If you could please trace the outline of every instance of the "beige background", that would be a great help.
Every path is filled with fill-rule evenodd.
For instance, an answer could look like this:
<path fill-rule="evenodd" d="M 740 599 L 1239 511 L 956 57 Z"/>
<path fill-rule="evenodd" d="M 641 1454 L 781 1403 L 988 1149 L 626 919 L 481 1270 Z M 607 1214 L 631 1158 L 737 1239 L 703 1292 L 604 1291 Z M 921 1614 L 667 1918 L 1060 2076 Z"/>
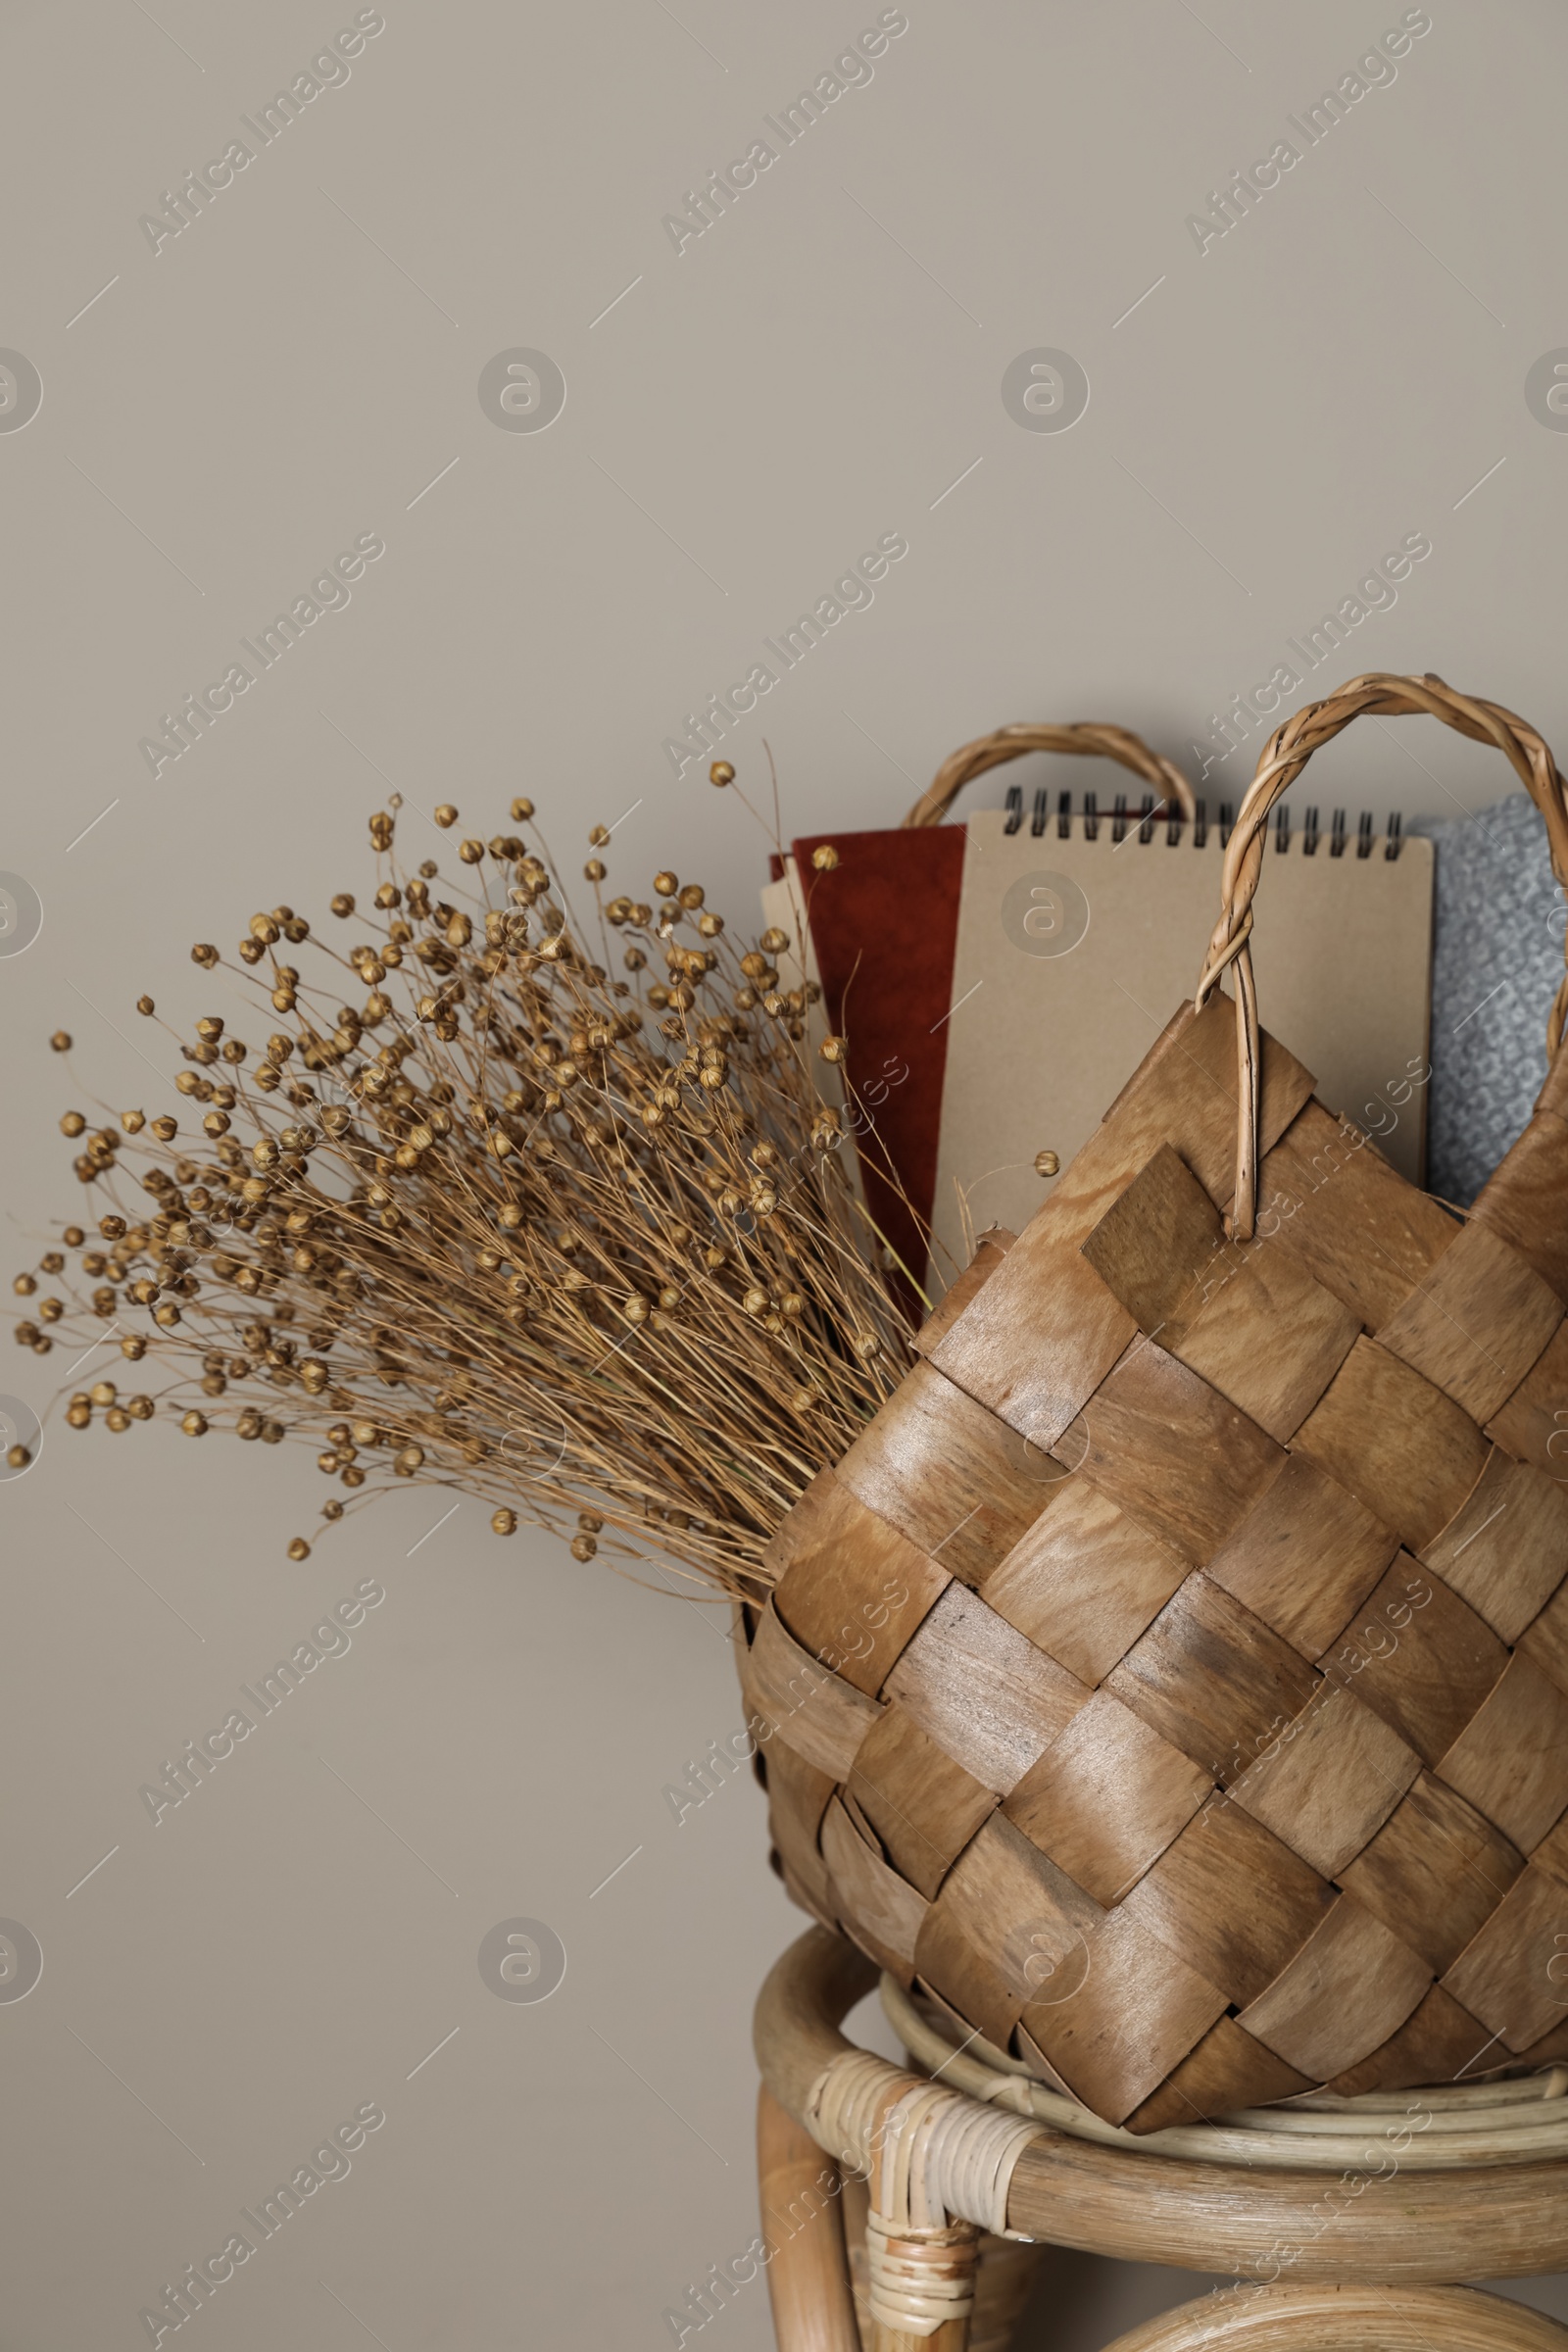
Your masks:
<path fill-rule="evenodd" d="M 772 745 L 792 831 L 894 818 L 951 746 L 1008 718 L 1117 716 L 1176 756 L 1407 533 L 1434 550 L 1323 671 L 1428 666 L 1568 733 L 1561 657 L 1568 444 L 1526 408 L 1526 370 L 1567 340 L 1560 139 L 1568 26 L 1550 0 L 1431 9 L 1432 30 L 1239 226 L 1200 254 L 1184 221 L 1401 15 L 1374 0 L 908 4 L 908 31 L 716 225 L 677 256 L 661 220 L 876 18 L 873 6 L 618 0 L 589 10 L 385 2 L 385 31 L 198 220 L 155 255 L 137 221 L 352 19 L 327 1 L 11 6 L 0 170 L 8 246 L 0 338 L 41 372 L 42 410 L 0 443 L 9 659 L 1 861 L 40 894 L 43 934 L 0 968 L 11 1259 L 27 1263 L 75 1194 L 55 1121 L 69 1102 L 162 1103 L 130 1004 L 148 986 L 176 1013 L 208 1010 L 186 949 L 285 897 L 311 913 L 366 873 L 364 818 L 391 787 L 493 819 L 526 788 L 566 849 L 642 799 L 615 838 L 624 883 L 667 860 L 746 909 L 763 845 L 736 807 L 670 773 L 661 743 L 884 533 L 910 552 L 724 743 L 752 784 Z M 10 1800 L 0 1908 L 42 1941 L 42 1982 L 0 2017 L 8 2245 L 0 2340 L 9 2350 L 145 2342 L 136 2313 L 367 2100 L 387 2125 L 200 2317 L 209 2351 L 667 2344 L 662 2310 L 754 2232 L 748 2009 L 762 1969 L 800 1925 L 765 1870 L 760 1797 L 736 1781 L 677 1829 L 661 1790 L 739 1717 L 722 1628 L 525 1539 L 498 1545 L 480 1509 L 415 1494 L 356 1522 L 298 1568 L 281 1547 L 318 1499 L 314 1469 L 153 1427 L 119 1441 L 54 1431 L 34 1471 L 0 1491 L 6 1639 L 0 1763 Z M 136 1789 L 370 1572 L 388 1593 L 340 1657 L 156 1829 Z M 191 752 L 152 780 L 137 742 L 365 531 L 387 554 Z M 1485 806 L 1508 780 L 1458 740 L 1407 721 L 1331 752 L 1317 797 L 1410 810 Z M 507 2005 L 479 1981 L 480 1936 L 518 1914 L 553 1924 L 570 1967 L 547 2004 Z M 549 354 L 568 395 L 548 432 L 502 432 L 478 403 L 480 369 L 517 346 Z M 1023 431 L 1001 400 L 1004 369 L 1043 346 L 1078 360 L 1092 398 L 1070 432 Z M 1183 2283 L 1077 2267 L 1067 2342 L 1089 2346 Z M 66 1365 L 7 1350 L 0 1385 L 43 1407 Z M 712 2323 L 730 2352 L 769 2341 L 760 2285 Z M 1238 798 L 1257 734 L 1203 788 Z M 58 1022 L 79 1041 L 70 1073 L 44 1048 Z"/>

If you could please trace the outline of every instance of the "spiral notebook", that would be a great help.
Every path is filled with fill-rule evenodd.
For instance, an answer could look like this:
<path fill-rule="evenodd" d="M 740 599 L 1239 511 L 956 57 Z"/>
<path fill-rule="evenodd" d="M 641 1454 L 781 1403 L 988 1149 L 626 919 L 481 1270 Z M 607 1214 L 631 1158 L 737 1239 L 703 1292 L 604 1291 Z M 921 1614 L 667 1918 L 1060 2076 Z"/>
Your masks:
<path fill-rule="evenodd" d="M 920 1273 L 926 1254 L 899 1189 L 935 1235 L 932 1272 L 940 1286 L 972 1255 L 973 1236 L 994 1223 L 1019 1230 L 1049 1194 L 1036 1157 L 1050 1152 L 1066 1167 L 1195 983 L 1219 907 L 1221 863 L 1230 815 L 1194 824 L 1059 798 L 1025 817 L 1016 786 L 1004 810 L 977 811 L 962 824 L 798 840 L 764 898 L 765 916 L 806 948 L 792 978 L 816 977 L 823 991 L 814 1025 L 848 1037 L 846 1117 L 859 1131 L 860 1178 L 872 1212 L 910 1272 Z M 1423 1178 L 1432 959 L 1433 844 L 1363 816 L 1352 832 L 1340 813 L 1321 831 L 1313 810 L 1296 830 L 1282 808 L 1265 848 L 1252 942 L 1261 1022 L 1314 1073 L 1319 1099 L 1368 1131 L 1396 1169 L 1416 1183 Z"/>

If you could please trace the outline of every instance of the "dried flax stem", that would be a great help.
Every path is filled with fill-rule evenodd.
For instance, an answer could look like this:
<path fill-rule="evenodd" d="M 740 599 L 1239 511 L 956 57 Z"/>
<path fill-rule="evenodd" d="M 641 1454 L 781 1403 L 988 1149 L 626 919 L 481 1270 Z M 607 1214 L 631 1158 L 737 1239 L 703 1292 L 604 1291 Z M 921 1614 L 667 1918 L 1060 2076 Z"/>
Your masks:
<path fill-rule="evenodd" d="M 818 1095 L 805 1042 L 808 990 L 779 991 L 780 931 L 738 953 L 698 886 L 659 872 L 652 902 L 606 896 L 603 858 L 585 864 L 596 906 L 591 950 L 547 860 L 517 832 L 460 842 L 464 881 L 443 883 L 431 858 L 410 876 L 394 858 L 396 801 L 369 820 L 380 870 L 369 910 L 339 893 L 331 912 L 357 929 L 346 955 L 324 945 L 289 906 L 252 916 L 235 967 L 212 945 L 191 951 L 200 968 L 254 974 L 281 1024 L 257 1054 L 216 1014 L 200 1019 L 173 1085 L 201 1119 L 186 1137 L 174 1113 L 66 1114 L 79 1181 L 109 1204 L 14 1284 L 30 1300 L 76 1256 L 80 1283 L 39 1296 L 14 1336 L 40 1353 L 128 1319 L 122 1356 L 158 1367 L 164 1386 L 125 1397 L 108 1379 L 71 1396 L 64 1418 L 74 1429 L 174 1415 L 184 1433 L 313 1444 L 321 1472 L 362 1501 L 396 1479 L 457 1488 L 491 1500 L 498 1534 L 525 1518 L 569 1535 L 577 1558 L 662 1556 L 710 1592 L 757 1597 L 765 1541 L 819 1467 L 838 1458 L 908 1363 L 906 1328 L 883 1276 L 892 1262 L 840 1160 L 844 1125 Z M 283 957 L 301 945 L 316 956 L 314 983 Z M 331 1523 L 355 1506 L 333 1494 L 321 1513 Z M 532 827 L 532 803 L 515 800 L 513 825 Z M 623 978 L 609 976 L 618 932 Z"/>

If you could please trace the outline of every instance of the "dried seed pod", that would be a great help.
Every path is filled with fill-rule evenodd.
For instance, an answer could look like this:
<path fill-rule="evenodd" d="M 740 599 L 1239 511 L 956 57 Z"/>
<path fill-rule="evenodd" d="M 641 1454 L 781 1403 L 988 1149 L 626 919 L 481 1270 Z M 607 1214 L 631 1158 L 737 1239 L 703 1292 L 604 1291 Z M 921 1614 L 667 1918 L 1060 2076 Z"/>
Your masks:
<path fill-rule="evenodd" d="M 97 1327 L 139 1306 L 153 1317 L 148 1332 L 116 1335 L 128 1361 L 151 1350 L 175 1377 L 170 1416 L 193 1436 L 214 1427 L 275 1446 L 286 1432 L 270 1407 L 281 1388 L 325 1473 L 354 1492 L 426 1474 L 484 1494 L 502 1522 L 540 1515 L 591 1556 L 603 1530 L 654 1515 L 665 1544 L 734 1592 L 756 1592 L 761 1540 L 750 1471 L 705 1454 L 703 1410 L 671 1448 L 672 1366 L 679 1347 L 683 1391 L 743 1400 L 765 1459 L 798 1458 L 784 1398 L 758 1385 L 774 1342 L 823 1352 L 822 1458 L 844 1447 L 902 1361 L 898 1316 L 858 1241 L 847 1188 L 801 1151 L 821 1106 L 787 1032 L 808 1001 L 800 988 L 753 1031 L 758 987 L 736 988 L 746 942 L 731 949 L 701 886 L 660 870 L 658 936 L 670 967 L 649 986 L 645 947 L 630 948 L 614 982 L 593 963 L 549 862 L 503 833 L 460 851 L 481 884 L 485 857 L 501 866 L 501 906 L 440 899 L 434 860 L 372 885 L 383 928 L 349 948 L 360 1004 L 334 1004 L 342 983 L 272 960 L 279 941 L 307 942 L 311 926 L 286 906 L 250 915 L 236 961 L 262 962 L 278 1024 L 259 1060 L 210 1013 L 197 1026 L 175 1082 L 204 1123 L 180 1154 L 176 1120 L 132 1114 L 93 1133 L 79 1112 L 67 1125 L 84 1184 L 112 1181 L 121 1128 L 136 1136 L 147 1221 L 102 1220 L 105 1249 L 82 1258 Z M 148 1418 L 152 1398 L 119 1398 L 73 1397 L 67 1425 Z M 18 1339 L 43 1350 L 86 1299 L 39 1303 Z M 778 1227 L 781 1160 L 812 1198 L 800 1231 Z M 653 906 L 618 896 L 603 911 L 619 928 L 654 929 Z M 750 973 L 772 996 L 782 932 L 751 950 Z M 596 826 L 584 878 L 604 884 L 610 828 Z M 856 1361 L 851 1333 L 882 1333 L 893 1354 Z M 370 818 L 371 843 L 391 854 L 396 802 Z M 741 1220 L 733 1255 L 719 1244 L 711 1218 Z M 700 990 L 716 973 L 722 992 L 698 1011 Z M 779 1285 L 781 1245 L 797 1287 Z"/>

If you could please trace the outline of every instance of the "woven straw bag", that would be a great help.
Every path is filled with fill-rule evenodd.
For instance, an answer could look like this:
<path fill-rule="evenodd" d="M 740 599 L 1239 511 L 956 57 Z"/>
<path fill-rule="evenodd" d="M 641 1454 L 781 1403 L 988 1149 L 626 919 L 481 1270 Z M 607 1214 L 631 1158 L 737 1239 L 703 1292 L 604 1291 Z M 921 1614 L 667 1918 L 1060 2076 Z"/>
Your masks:
<path fill-rule="evenodd" d="M 1568 2056 L 1568 1059 L 1556 1056 L 1568 981 L 1549 1023 L 1552 1067 L 1532 1121 L 1465 1217 L 1405 1183 L 1359 1131 L 1315 1101 L 1311 1076 L 1258 1026 L 1249 944 L 1270 808 L 1316 750 L 1359 714 L 1428 713 L 1505 754 L 1546 818 L 1554 871 L 1568 877 L 1568 806 L 1552 754 L 1524 720 L 1427 678 L 1372 674 L 1295 714 L 1269 741 L 1226 851 L 1221 913 L 1199 983 L 1021 1236 L 993 1233 L 916 1338 L 917 1364 L 836 1467 L 817 1476 L 771 1544 L 773 1587 L 742 1667 L 781 1871 L 794 1897 L 947 2014 L 1106 2121 L 1141 2132 L 1326 2086 L 1347 2095 Z"/>

